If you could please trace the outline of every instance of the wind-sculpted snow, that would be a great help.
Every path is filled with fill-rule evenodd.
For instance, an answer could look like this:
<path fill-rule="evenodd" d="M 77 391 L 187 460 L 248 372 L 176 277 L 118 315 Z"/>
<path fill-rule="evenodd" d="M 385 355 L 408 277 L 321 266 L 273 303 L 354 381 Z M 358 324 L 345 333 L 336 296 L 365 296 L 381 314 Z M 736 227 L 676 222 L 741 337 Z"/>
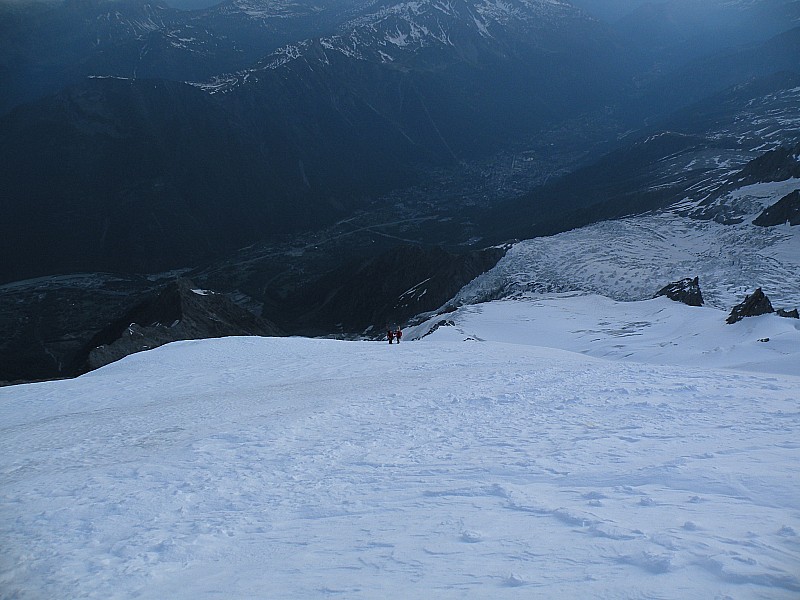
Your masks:
<path fill-rule="evenodd" d="M 795 471 L 800 455 L 799 376 L 603 360 L 533 345 L 535 338 L 516 343 L 453 339 L 455 328 L 447 325 L 421 342 L 386 343 L 240 338 L 178 343 L 136 355 L 78 379 L 0 389 L 0 573 L 4 596 L 12 598 L 377 598 L 521 598 L 796 598 L 800 590 L 800 495 Z M 516 322 L 497 328 L 472 306 L 471 323 L 486 335 L 507 336 Z M 705 311 L 658 299 L 646 304 L 654 310 Z M 623 337 L 597 332 L 610 345 Z"/>
<path fill-rule="evenodd" d="M 455 300 L 457 304 L 470 303 L 527 292 L 589 292 L 627 301 L 651 298 L 662 286 L 682 278 L 698 276 L 703 296 L 708 305 L 727 310 L 760 286 L 776 306 L 797 307 L 800 302 L 800 228 L 785 226 L 765 228 L 752 225 L 752 220 L 763 208 L 800 186 L 800 180 L 782 182 L 752 185 L 729 193 L 721 201 L 738 215 L 745 215 L 742 224 L 730 225 L 679 216 L 672 211 L 603 222 L 553 236 L 523 241 L 515 245 L 494 269 L 475 280 L 461 291 Z M 673 208 L 680 212 L 696 204 L 688 203 Z"/>

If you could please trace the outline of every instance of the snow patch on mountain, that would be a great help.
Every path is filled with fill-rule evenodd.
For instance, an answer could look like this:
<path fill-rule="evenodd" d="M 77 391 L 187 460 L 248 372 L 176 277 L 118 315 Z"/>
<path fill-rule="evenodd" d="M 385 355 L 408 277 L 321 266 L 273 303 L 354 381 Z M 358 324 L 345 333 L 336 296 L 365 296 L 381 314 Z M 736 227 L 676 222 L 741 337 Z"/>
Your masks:
<path fill-rule="evenodd" d="M 427 48 L 453 46 L 457 35 L 476 35 L 482 37 L 493 37 L 493 32 L 514 22 L 522 24 L 538 24 L 581 14 L 569 4 L 555 0 L 417 0 L 389 5 L 369 14 L 358 17 L 341 26 L 339 34 L 300 41 L 278 49 L 263 59 L 254 67 L 234 74 L 222 75 L 209 82 L 192 83 L 211 93 L 227 92 L 244 83 L 258 81 L 260 73 L 277 69 L 301 59 L 328 65 L 334 52 L 352 59 L 385 63 L 393 63 Z"/>
<path fill-rule="evenodd" d="M 129 37 L 141 39 L 151 32 L 166 28 L 164 17 L 168 10 L 165 6 L 146 3 L 139 6 L 125 7 L 126 11 L 120 10 L 112 10 L 99 14 L 95 17 L 99 33 L 104 39 L 97 38 L 97 46 L 104 42 L 112 44 Z"/>
<path fill-rule="evenodd" d="M 233 0 L 212 9 L 224 14 L 244 14 L 251 18 L 261 20 L 292 18 L 314 14 L 322 11 L 324 7 L 312 4 L 298 2 L 291 0 Z"/>

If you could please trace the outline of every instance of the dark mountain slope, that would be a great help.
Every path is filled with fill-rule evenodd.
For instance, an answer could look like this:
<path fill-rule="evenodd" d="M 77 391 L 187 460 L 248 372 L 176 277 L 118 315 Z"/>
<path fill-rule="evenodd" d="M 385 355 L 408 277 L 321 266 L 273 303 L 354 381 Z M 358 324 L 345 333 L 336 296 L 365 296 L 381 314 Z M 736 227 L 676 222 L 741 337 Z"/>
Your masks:
<path fill-rule="evenodd" d="M 33 106 L 23 107 L 0 121 L 0 161 L 4 166 L 0 250 L 5 258 L 0 269 L 0 281 L 83 270 L 151 271 L 189 264 L 213 253 L 229 250 L 270 231 L 284 230 L 299 222 L 304 206 L 302 184 L 287 190 L 285 178 L 261 151 L 259 145 L 229 119 L 213 98 L 188 85 L 159 81 L 94 79 Z M 303 225 L 313 224 L 313 216 L 302 215 Z M 318 205 L 315 216 L 325 212 Z M 291 194 L 292 203 L 282 201 Z"/>
<path fill-rule="evenodd" d="M 107 51 L 145 37 L 151 32 L 165 27 L 178 12 L 157 1 L 141 0 L 127 0 L 123 2 L 106 2 L 95 0 L 71 0 L 57 3 L 40 3 L 0 4 L 0 29 L 4 34 L 0 39 L 0 64 L 9 75 L 5 85 L 0 86 L 0 114 L 23 102 L 30 101 L 54 93 L 66 85 L 95 72 L 86 64 Z"/>
<path fill-rule="evenodd" d="M 748 185 L 753 183 L 762 182 L 784 181 L 791 178 L 800 178 L 800 143 L 793 147 L 781 147 L 766 153 L 750 162 L 746 166 L 739 174 L 736 181 L 741 185 Z"/>
<path fill-rule="evenodd" d="M 235 304 L 225 296 L 211 291 L 199 289 L 189 280 L 180 278 L 161 289 L 158 294 L 143 301 L 101 330 L 91 339 L 77 356 L 78 370 L 91 370 L 113 362 L 133 353 L 157 347 L 174 341 L 233 336 L 274 336 L 283 334 L 275 325 L 258 317 Z"/>
<path fill-rule="evenodd" d="M 483 223 L 490 236 L 489 240 L 523 239 L 554 234 L 602 220 L 648 211 L 675 201 L 685 188 L 675 189 L 658 184 L 660 179 L 674 177 L 672 172 L 664 172 L 662 162 L 665 158 L 693 151 L 708 144 L 705 138 L 674 133 L 665 134 L 645 139 L 624 149 L 613 152 L 595 163 L 539 188 L 524 196 L 497 207 Z"/>
<path fill-rule="evenodd" d="M 492 248 L 471 252 L 455 254 L 438 247 L 427 247 L 402 245 L 376 256 L 365 258 L 346 264 L 299 289 L 296 294 L 288 298 L 281 313 L 293 323 L 294 330 L 302 334 L 318 335 L 330 332 L 332 327 L 338 333 L 384 335 L 386 326 L 401 325 L 410 318 L 421 313 L 439 308 L 455 295 L 458 290 L 474 278 L 493 267 L 505 253 L 505 248 Z"/>
<path fill-rule="evenodd" d="M 261 278 L 250 282 L 247 272 L 259 268 L 259 260 L 236 253 L 227 265 L 216 264 L 213 272 L 198 270 L 191 275 L 199 287 L 183 279 L 165 285 L 166 275 L 160 279 L 93 274 L 30 280 L 0 286 L 0 383 L 72 376 L 140 350 L 177 340 L 232 335 L 278 335 L 282 334 L 357 335 L 372 327 L 372 333 L 391 323 L 400 324 L 420 311 L 434 310 L 449 300 L 465 283 L 496 264 L 506 250 L 500 247 L 479 251 L 450 252 L 437 247 L 403 246 L 374 254 L 364 252 L 343 262 L 321 255 L 333 251 L 329 246 L 316 259 L 317 264 L 282 255 L 278 247 L 262 250 L 274 258 L 261 267 L 268 269 L 274 261 L 290 272 L 270 271 L 270 279 Z M 262 301 L 264 310 L 261 319 L 255 315 Z M 225 294 L 204 291 L 211 285 Z"/>
<path fill-rule="evenodd" d="M 794 0 L 763 0 L 735 3 L 722 0 L 705 0 L 701 3 L 694 0 L 663 0 L 656 2 L 647 2 L 632 10 L 615 24 L 615 29 L 646 52 L 659 57 L 661 64 L 688 59 L 724 49 L 760 42 L 777 35 L 795 26 L 800 13 L 800 4 Z"/>
<path fill-rule="evenodd" d="M 732 86 L 744 84 L 753 80 L 770 76 L 784 71 L 797 73 L 800 62 L 800 27 L 795 26 L 763 42 L 759 41 L 729 49 L 704 58 L 692 60 L 683 66 L 661 75 L 645 88 L 639 99 L 643 111 L 655 115 L 662 111 L 671 111 L 683 106 L 691 105 Z"/>
<path fill-rule="evenodd" d="M 781 73 L 733 88 L 674 114 L 654 127 L 652 134 L 610 153 L 594 163 L 488 211 L 484 219 L 479 219 L 493 242 L 512 238 L 525 239 L 542 235 L 549 235 L 605 219 L 611 219 L 665 207 L 686 198 L 702 201 L 701 206 L 711 204 L 725 192 L 755 182 L 787 179 L 797 168 L 795 145 L 800 141 L 800 73 Z M 703 218 L 715 218 L 713 211 Z"/>
<path fill-rule="evenodd" d="M 767 227 L 781 225 L 788 222 L 791 226 L 800 225 L 800 189 L 798 189 L 780 199 L 778 202 L 767 208 L 753 221 L 753 224 L 760 226 Z"/>
<path fill-rule="evenodd" d="M 389 144 L 401 153 L 410 149 L 418 160 L 450 161 L 484 154 L 567 117 L 601 106 L 617 98 L 627 84 L 628 62 L 607 28 L 566 7 L 555 9 L 545 3 L 510 3 L 507 14 L 481 14 L 479 3 L 460 1 L 447 4 L 425 3 L 392 7 L 355 22 L 352 29 L 337 36 L 308 41 L 266 58 L 254 68 L 238 73 L 220 88 L 241 102 L 271 107 L 263 113 L 262 128 L 282 126 L 272 113 L 293 115 L 287 103 L 301 102 L 306 135 L 288 137 L 308 138 L 332 122 L 342 123 L 348 149 L 361 143 L 367 148 Z"/>
<path fill-rule="evenodd" d="M 277 2 L 270 0 L 228 0 L 205 10 L 183 11 L 170 8 L 161 2 L 148 0 L 71 0 L 57 3 L 0 3 L 0 82 L 0 115 L 19 104 L 36 100 L 92 75 L 138 78 L 153 78 L 180 81 L 203 79 L 218 73 L 244 68 L 275 49 L 289 42 L 333 32 L 337 25 L 357 14 L 360 7 L 370 3 L 360 0 Z"/>
<path fill-rule="evenodd" d="M 125 277 L 98 273 L 51 278 L 44 278 L 0 286 L 0 385 L 6 382 L 19 382 L 76 375 L 75 356 L 99 329 L 128 310 L 159 284 L 142 277 Z"/>

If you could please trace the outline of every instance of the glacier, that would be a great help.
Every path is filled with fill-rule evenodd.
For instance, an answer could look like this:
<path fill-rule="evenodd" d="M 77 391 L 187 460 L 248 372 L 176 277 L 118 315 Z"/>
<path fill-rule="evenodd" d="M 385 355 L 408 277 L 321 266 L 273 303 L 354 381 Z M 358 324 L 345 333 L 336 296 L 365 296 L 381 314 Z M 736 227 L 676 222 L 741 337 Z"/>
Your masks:
<path fill-rule="evenodd" d="M 578 291 L 602 295 L 621 301 L 636 301 L 650 298 L 664 285 L 682 278 L 698 276 L 704 299 L 709 306 L 728 310 L 760 286 L 778 308 L 794 308 L 800 305 L 800 228 L 791 226 L 761 227 L 751 224 L 760 211 L 800 186 L 800 179 L 789 179 L 784 181 L 752 184 L 730 191 L 715 202 L 724 205 L 741 219 L 742 223 L 726 224 L 684 216 L 692 209 L 701 205 L 702 200 L 685 199 L 669 209 L 602 222 L 547 237 L 524 240 L 514 244 L 498 265 L 463 288 L 452 302 L 456 306 L 533 292 L 545 293 Z"/>

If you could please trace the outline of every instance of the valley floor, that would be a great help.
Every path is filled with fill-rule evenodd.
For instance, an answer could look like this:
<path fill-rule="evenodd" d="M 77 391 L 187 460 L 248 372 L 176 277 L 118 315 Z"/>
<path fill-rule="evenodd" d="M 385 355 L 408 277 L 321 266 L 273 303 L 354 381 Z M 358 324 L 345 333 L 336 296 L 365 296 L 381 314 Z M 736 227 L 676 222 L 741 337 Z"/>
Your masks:
<path fill-rule="evenodd" d="M 795 344 L 794 372 L 758 373 L 720 359 L 714 369 L 676 364 L 653 364 L 644 349 L 660 347 L 655 325 L 626 340 L 642 359 L 610 360 L 536 345 L 509 309 L 536 315 L 536 302 L 475 306 L 424 340 L 399 344 L 323 340 L 235 338 L 177 343 L 135 355 L 78 379 L 0 388 L 0 594 L 4 598 L 464 598 L 797 598 L 800 593 L 800 375 Z M 721 314 L 658 300 L 624 306 L 591 297 L 540 298 L 538 310 L 577 314 L 581 302 L 622 321 L 629 310 L 704 320 L 708 330 Z M 796 321 L 770 316 L 716 330 L 718 344 L 742 345 L 765 329 L 798 339 Z M 594 349 L 620 341 L 618 326 L 594 333 Z M 682 343 L 677 339 L 673 357 L 680 364 Z M 502 312 L 504 326 L 491 322 Z"/>

